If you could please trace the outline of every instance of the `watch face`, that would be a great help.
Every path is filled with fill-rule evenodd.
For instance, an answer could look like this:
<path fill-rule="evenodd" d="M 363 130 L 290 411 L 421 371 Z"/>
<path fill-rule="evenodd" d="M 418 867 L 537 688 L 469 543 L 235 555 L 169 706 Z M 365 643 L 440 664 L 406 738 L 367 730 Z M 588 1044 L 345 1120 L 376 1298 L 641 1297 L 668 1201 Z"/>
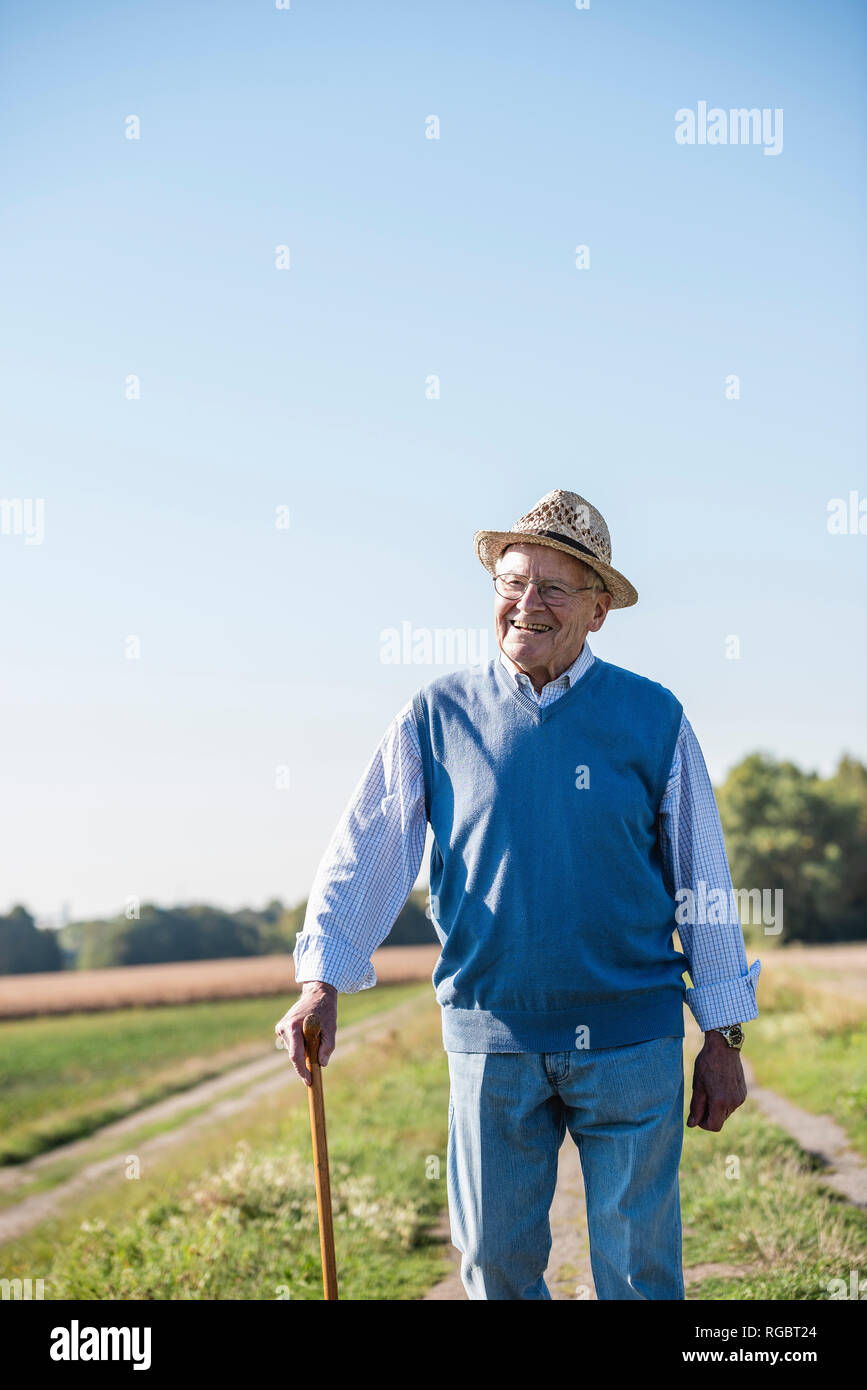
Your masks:
<path fill-rule="evenodd" d="M 742 1044 L 744 1039 L 743 1031 L 739 1024 L 735 1024 L 729 1031 L 728 1037 L 731 1044 L 738 1046 Z"/>

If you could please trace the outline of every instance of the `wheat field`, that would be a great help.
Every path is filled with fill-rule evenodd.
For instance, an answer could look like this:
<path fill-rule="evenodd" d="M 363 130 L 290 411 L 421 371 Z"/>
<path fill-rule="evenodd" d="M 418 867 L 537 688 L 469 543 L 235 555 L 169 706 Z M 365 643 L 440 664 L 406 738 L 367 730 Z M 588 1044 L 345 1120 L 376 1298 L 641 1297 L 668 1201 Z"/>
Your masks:
<path fill-rule="evenodd" d="M 0 1018 L 8 1019 L 158 1005 L 285 994 L 299 988 L 295 980 L 293 959 L 288 953 L 275 955 L 99 969 L 0 976 Z M 426 945 L 385 947 L 374 953 L 372 960 L 379 983 L 400 983 L 430 979 L 439 953 L 438 945 Z"/>

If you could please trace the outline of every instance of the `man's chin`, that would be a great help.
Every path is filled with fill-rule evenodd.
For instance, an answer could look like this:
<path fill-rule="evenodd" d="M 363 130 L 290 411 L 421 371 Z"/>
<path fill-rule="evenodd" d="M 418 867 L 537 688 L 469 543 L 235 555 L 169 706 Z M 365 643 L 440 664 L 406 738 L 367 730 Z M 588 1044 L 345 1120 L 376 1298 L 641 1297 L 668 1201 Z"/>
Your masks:
<path fill-rule="evenodd" d="M 550 649 L 549 634 L 516 634 L 512 629 L 504 642 L 504 650 L 517 664 L 521 664 L 521 659 L 544 660 L 544 656 Z"/>

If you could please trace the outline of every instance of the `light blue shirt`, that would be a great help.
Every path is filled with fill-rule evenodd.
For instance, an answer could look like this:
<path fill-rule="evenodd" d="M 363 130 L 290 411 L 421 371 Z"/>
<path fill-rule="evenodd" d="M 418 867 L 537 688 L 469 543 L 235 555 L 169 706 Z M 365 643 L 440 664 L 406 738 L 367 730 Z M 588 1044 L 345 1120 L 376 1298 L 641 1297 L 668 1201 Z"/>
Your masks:
<path fill-rule="evenodd" d="M 423 859 L 427 826 L 422 760 L 411 702 L 407 702 L 387 729 L 339 821 L 317 871 L 308 902 L 304 930 L 299 934 L 293 955 L 298 982 L 321 980 L 348 994 L 377 984 L 370 955 L 386 938 L 413 888 Z M 730 903 L 732 886 L 718 810 L 701 749 L 688 720 L 683 716 L 659 815 L 659 833 L 666 885 L 673 894 L 681 888 L 721 890 Z M 686 990 L 686 1001 L 701 1030 L 752 1020 L 759 1015 L 754 991 L 761 967 L 757 959 L 748 970 L 741 924 L 731 921 L 684 923 L 677 928 L 693 987 Z M 545 707 L 581 678 L 595 661 L 586 639 L 580 654 L 567 671 L 536 693 L 530 679 L 501 654 L 501 661 L 526 697 Z"/>

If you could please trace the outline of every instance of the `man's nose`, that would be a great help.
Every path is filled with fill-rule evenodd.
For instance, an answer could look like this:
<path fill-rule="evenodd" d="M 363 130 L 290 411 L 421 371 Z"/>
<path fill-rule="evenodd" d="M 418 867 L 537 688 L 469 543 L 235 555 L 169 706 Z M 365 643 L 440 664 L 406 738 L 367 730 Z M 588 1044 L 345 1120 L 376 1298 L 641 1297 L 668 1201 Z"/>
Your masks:
<path fill-rule="evenodd" d="M 538 593 L 535 580 L 530 580 L 521 597 L 517 601 L 515 606 L 523 611 L 543 606 L 542 601 Z"/>

